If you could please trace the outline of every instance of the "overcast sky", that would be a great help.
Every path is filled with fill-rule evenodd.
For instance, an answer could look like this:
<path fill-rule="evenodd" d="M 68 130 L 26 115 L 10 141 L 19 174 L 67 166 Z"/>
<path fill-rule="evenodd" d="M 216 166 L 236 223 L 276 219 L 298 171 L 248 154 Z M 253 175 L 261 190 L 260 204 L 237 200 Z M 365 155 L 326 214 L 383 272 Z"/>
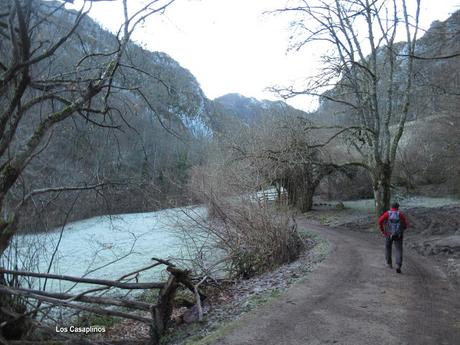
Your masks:
<path fill-rule="evenodd" d="M 265 89 L 272 85 L 289 85 L 295 82 L 299 83 L 305 77 L 312 74 L 317 67 L 321 51 L 320 47 L 311 46 L 303 51 L 287 53 L 289 32 L 288 27 L 290 19 L 286 16 L 276 16 L 263 13 L 283 6 L 287 0 L 176 0 L 166 11 L 164 15 L 151 17 L 137 32 L 134 38 L 148 49 L 166 52 L 184 67 L 190 70 L 197 79 L 206 95 L 212 99 L 221 95 L 234 92 L 260 99 L 276 99 L 276 96 Z M 422 0 L 421 25 L 426 29 L 433 20 L 445 20 L 451 13 L 460 8 L 460 0 Z M 108 29 L 116 31 L 121 21 L 120 7 L 112 3 L 102 2 L 94 5 L 90 15 Z M 308 110 L 315 106 L 309 100 L 298 98 L 288 102 L 301 109 Z M 132 6 L 143 0 L 130 0 L 128 4 Z"/>

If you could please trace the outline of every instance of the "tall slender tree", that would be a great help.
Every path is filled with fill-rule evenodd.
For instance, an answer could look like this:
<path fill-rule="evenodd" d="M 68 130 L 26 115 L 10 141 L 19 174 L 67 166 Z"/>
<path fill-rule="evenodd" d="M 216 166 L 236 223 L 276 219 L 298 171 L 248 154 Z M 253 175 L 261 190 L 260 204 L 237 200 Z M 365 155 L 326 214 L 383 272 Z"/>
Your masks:
<path fill-rule="evenodd" d="M 391 180 L 398 148 L 410 110 L 414 76 L 413 69 L 420 14 L 420 0 L 409 1 L 403 0 L 302 0 L 290 2 L 290 6 L 276 11 L 294 13 L 296 20 L 292 23 L 294 48 L 301 49 L 313 42 L 323 42 L 333 49 L 324 59 L 324 67 L 319 75 L 309 80 L 304 88 L 275 88 L 284 98 L 293 97 L 300 94 L 319 96 L 323 102 L 336 104 L 347 116 L 345 124 L 336 127 L 342 133 L 358 159 L 354 164 L 366 168 L 372 177 L 376 213 L 379 214 L 389 207 L 391 192 Z M 397 43 L 402 39 L 406 41 Z"/>

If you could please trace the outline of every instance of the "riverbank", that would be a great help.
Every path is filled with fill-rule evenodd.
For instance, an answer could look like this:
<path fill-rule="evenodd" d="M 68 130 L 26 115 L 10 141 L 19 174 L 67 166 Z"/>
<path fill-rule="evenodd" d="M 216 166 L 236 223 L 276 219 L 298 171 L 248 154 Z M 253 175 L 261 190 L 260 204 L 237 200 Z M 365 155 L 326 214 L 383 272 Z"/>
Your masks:
<path fill-rule="evenodd" d="M 281 296 L 287 288 L 307 277 L 314 267 L 326 257 L 330 249 L 329 243 L 317 236 L 313 236 L 315 244 L 309 248 L 299 260 L 256 278 L 246 281 L 237 282 L 228 289 L 221 297 L 222 303 L 209 312 L 206 320 L 201 324 L 187 325 L 174 328 L 165 340 L 165 344 L 172 345 L 199 345 L 211 343 L 225 333 L 239 327 L 240 319 L 249 311 Z M 412 197 L 400 200 L 411 223 L 411 228 L 406 236 L 405 247 L 415 251 L 417 255 L 429 256 L 429 261 L 444 272 L 451 284 L 458 285 L 460 274 L 460 248 L 458 244 L 460 225 L 460 202 L 454 199 L 446 198 Z M 369 200 L 364 200 L 324 205 L 316 205 L 313 211 L 303 215 L 311 224 L 315 223 L 338 229 L 374 233 L 378 238 L 375 227 L 375 216 L 373 212 L 373 203 Z M 303 232 L 308 234 L 307 229 L 299 227 Z"/>
<path fill-rule="evenodd" d="M 242 279 L 227 281 L 218 287 L 208 287 L 206 293 L 208 297 L 203 307 L 204 321 L 187 323 L 186 308 L 175 308 L 173 315 L 175 321 L 165 334 L 162 340 L 162 344 L 172 345 L 195 344 L 205 343 L 216 336 L 223 330 L 233 326 L 246 313 L 282 295 L 289 287 L 305 278 L 329 253 L 329 246 L 328 242 L 302 228 L 298 228 L 306 245 L 305 249 L 297 260 L 291 263 L 281 266 L 275 270 L 249 279 Z M 111 340 L 124 341 L 130 341 L 134 335 L 138 339 L 148 337 L 148 327 L 131 321 L 123 321 L 107 329 L 105 336 Z"/>

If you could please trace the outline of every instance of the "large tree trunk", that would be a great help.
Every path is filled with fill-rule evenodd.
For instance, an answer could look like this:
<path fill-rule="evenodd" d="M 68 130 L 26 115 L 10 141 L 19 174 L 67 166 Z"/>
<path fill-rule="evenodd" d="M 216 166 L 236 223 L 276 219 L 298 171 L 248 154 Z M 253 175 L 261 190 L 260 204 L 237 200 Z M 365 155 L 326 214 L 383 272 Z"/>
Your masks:
<path fill-rule="evenodd" d="M 387 210 L 388 210 L 390 206 L 391 196 L 391 188 L 392 166 L 389 164 L 382 164 L 376 168 L 374 174 L 372 175 L 373 181 L 373 188 L 375 204 L 375 212 L 378 217 Z"/>
<path fill-rule="evenodd" d="M 288 204 L 294 207 L 303 213 L 307 212 L 311 210 L 313 205 L 313 198 L 316 188 L 317 184 L 310 182 L 308 178 L 307 178 L 301 174 L 295 177 L 293 176 L 288 179 L 287 180 L 283 187 L 286 189 L 288 196 Z"/>
<path fill-rule="evenodd" d="M 304 186 L 302 192 L 298 197 L 296 201 L 295 207 L 303 213 L 307 212 L 311 210 L 313 205 L 313 198 L 315 190 L 315 187 L 311 186 Z"/>

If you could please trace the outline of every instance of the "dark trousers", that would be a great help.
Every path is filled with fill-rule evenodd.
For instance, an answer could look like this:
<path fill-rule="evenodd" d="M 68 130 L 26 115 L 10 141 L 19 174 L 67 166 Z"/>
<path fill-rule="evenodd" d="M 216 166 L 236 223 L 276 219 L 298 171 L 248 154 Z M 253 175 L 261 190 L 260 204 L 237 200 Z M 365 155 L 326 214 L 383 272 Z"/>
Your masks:
<path fill-rule="evenodd" d="M 402 263 L 403 247 L 403 236 L 399 236 L 401 237 L 393 239 L 390 237 L 386 237 L 385 248 L 385 256 L 387 264 L 392 264 L 392 246 L 394 242 L 395 248 L 395 261 L 397 268 L 401 268 Z"/>

